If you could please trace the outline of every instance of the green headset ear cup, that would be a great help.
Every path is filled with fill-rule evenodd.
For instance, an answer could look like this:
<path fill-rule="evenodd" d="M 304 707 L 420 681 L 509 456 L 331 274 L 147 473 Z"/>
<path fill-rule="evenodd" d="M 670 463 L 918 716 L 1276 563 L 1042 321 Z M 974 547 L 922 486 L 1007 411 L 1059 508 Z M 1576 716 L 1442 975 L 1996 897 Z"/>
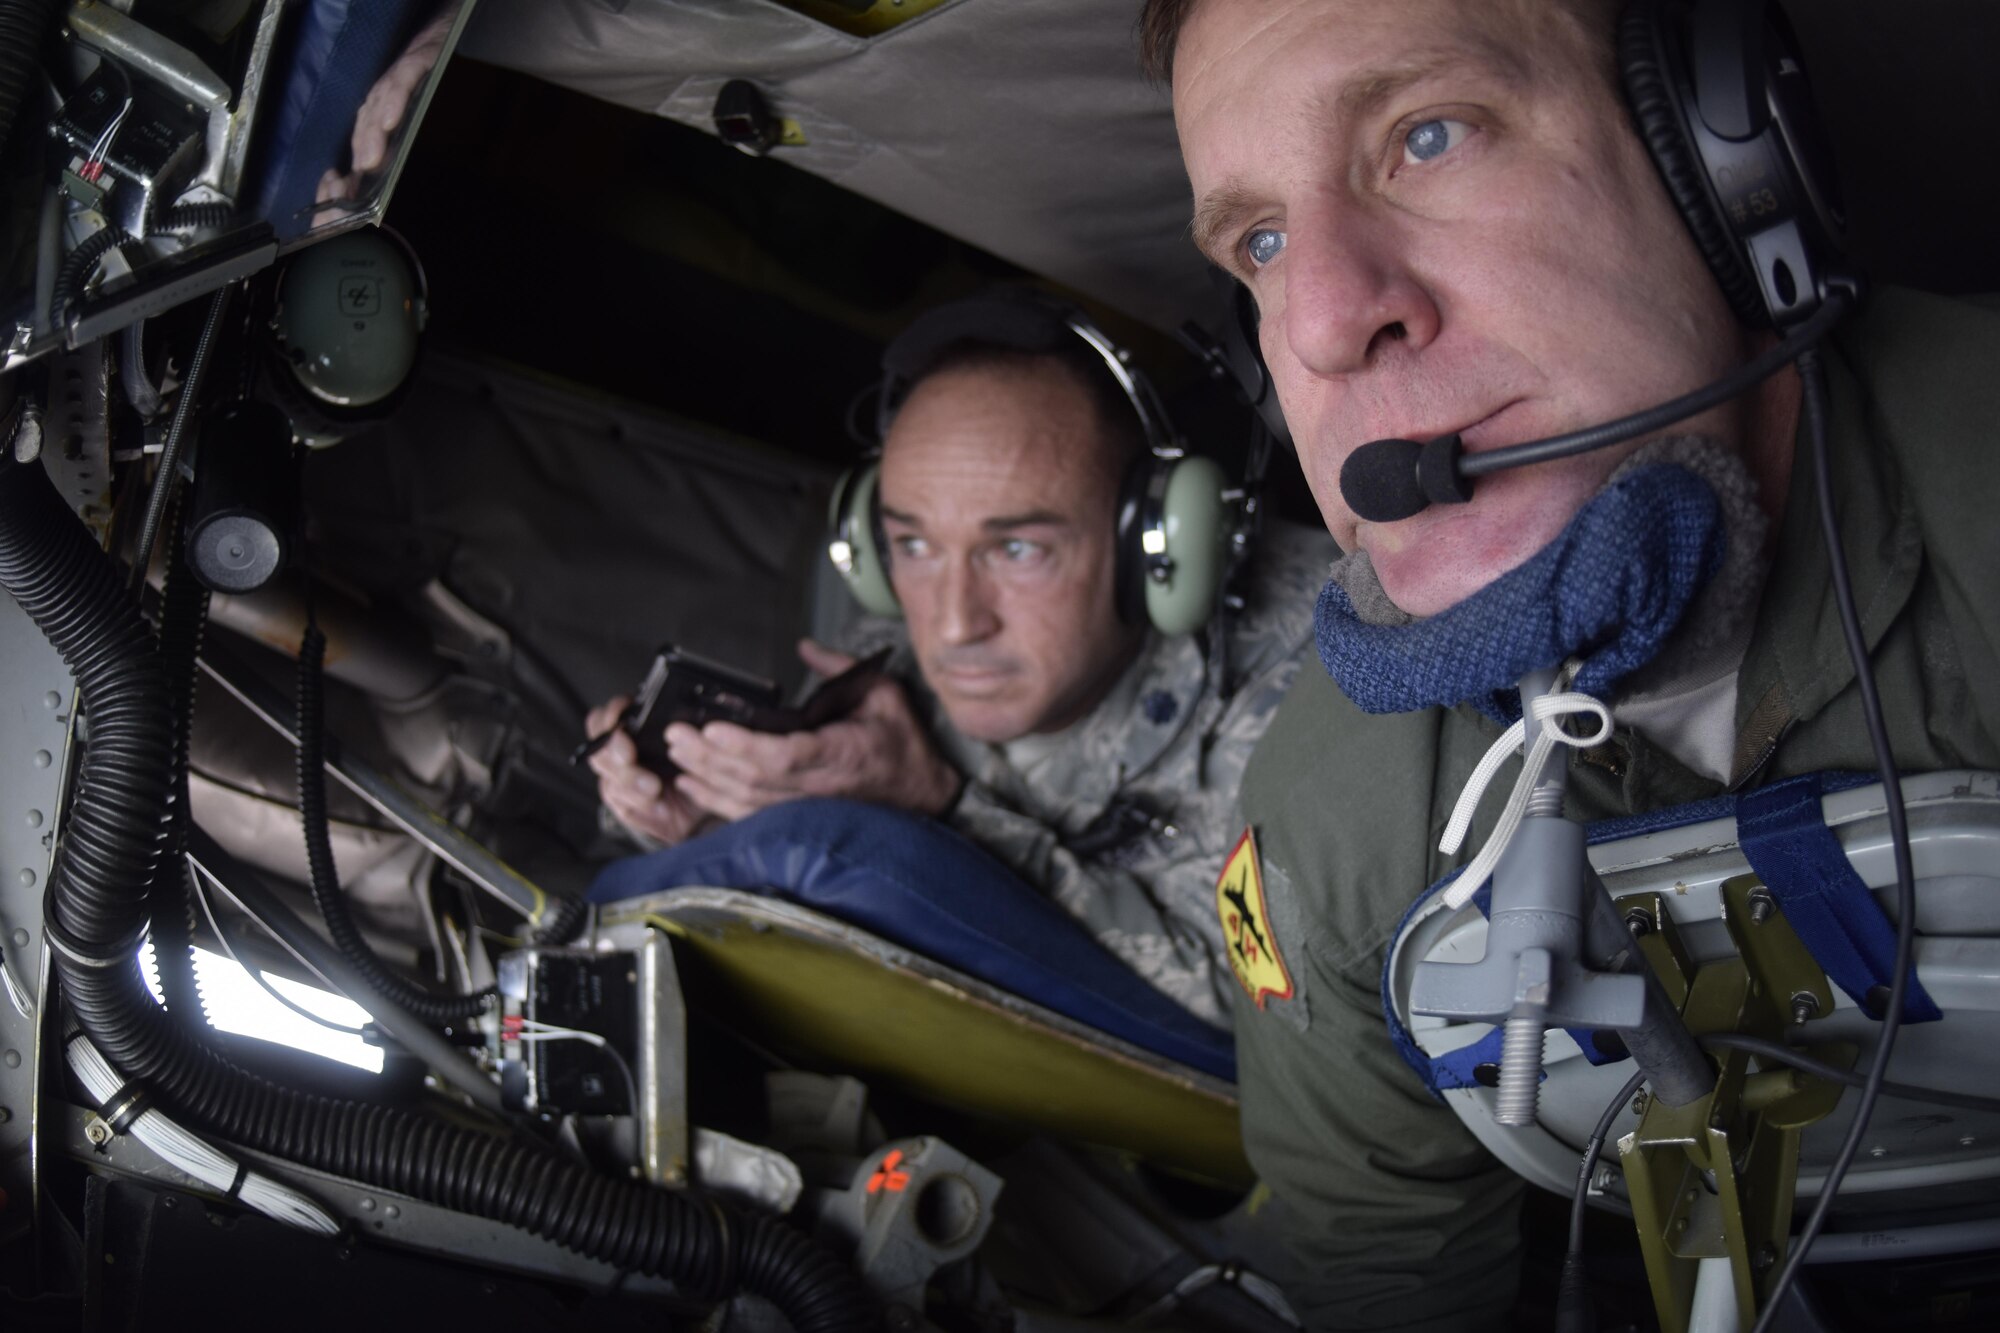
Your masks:
<path fill-rule="evenodd" d="M 829 557 L 862 610 L 877 616 L 898 617 L 902 612 L 889 577 L 876 514 L 876 495 L 880 465 L 869 462 L 843 477 L 833 492 L 829 514 Z"/>
<path fill-rule="evenodd" d="M 1144 594 L 1149 621 L 1161 633 L 1171 635 L 1189 633 L 1209 622 L 1214 612 L 1225 561 L 1223 545 L 1230 530 L 1225 473 L 1217 461 L 1195 455 L 1176 462 L 1167 483 L 1161 509 L 1161 525 L 1171 572 L 1163 579 L 1146 578 Z"/>

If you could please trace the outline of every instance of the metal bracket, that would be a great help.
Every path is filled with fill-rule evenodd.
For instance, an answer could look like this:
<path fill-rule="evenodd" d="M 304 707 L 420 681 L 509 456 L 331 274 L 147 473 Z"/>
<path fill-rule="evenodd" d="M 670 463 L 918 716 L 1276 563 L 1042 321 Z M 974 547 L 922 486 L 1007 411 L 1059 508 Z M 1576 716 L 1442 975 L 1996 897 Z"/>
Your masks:
<path fill-rule="evenodd" d="M 1752 1071 L 1750 1055 L 1724 1052 L 1713 1092 L 1678 1108 L 1651 1098 L 1639 1129 L 1617 1144 L 1658 1316 L 1667 1331 L 1688 1329 L 1696 1299 L 1697 1278 L 1704 1260 L 1726 1262 L 1740 1327 L 1753 1325 L 1766 1279 L 1783 1258 L 1792 1216 L 1802 1129 L 1832 1112 L 1844 1088 L 1785 1069 Z M 1777 1039 L 1790 1021 L 1793 996 L 1811 995 L 1826 1009 L 1832 1003 L 1824 974 L 1780 913 L 1752 913 L 1752 895 L 1764 892 L 1754 876 L 1744 875 L 1723 883 L 1724 919 L 1740 953 L 1692 970 L 1659 894 L 1637 894 L 1617 900 L 1627 924 L 1650 914 L 1652 928 L 1637 934 L 1639 945 L 1669 990 L 1683 992 L 1682 1017 L 1693 1033 L 1745 1033 Z M 1820 1059 L 1852 1065 L 1853 1047 L 1816 1049 Z"/>

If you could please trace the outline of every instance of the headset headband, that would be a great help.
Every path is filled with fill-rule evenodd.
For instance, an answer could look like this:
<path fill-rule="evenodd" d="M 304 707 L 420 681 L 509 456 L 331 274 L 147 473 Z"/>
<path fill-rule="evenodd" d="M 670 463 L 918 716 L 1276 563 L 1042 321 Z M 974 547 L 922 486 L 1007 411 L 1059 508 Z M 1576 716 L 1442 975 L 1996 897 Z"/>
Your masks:
<path fill-rule="evenodd" d="M 877 439 L 886 438 L 889 423 L 914 383 L 930 371 L 954 347 L 971 342 L 1037 354 L 1061 354 L 1078 338 L 1098 356 L 1137 417 L 1150 453 L 1170 457 L 1180 452 L 1162 401 L 1150 382 L 1132 363 L 1131 352 L 1114 342 L 1079 308 L 1029 290 L 1010 290 L 978 296 L 940 306 L 919 317 L 885 349 L 882 361 L 884 376 L 878 400 Z"/>

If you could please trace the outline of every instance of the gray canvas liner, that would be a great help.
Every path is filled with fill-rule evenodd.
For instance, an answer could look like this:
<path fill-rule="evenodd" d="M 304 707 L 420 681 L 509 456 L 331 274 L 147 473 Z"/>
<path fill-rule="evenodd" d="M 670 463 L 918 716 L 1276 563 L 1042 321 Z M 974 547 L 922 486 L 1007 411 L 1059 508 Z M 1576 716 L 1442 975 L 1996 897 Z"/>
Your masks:
<path fill-rule="evenodd" d="M 462 53 L 713 133 L 712 107 L 723 83 L 737 76 L 755 81 L 779 115 L 798 120 L 809 144 L 775 150 L 774 159 L 813 173 L 1156 325 L 1174 329 L 1211 300 L 1202 262 L 1186 237 L 1190 198 L 1165 91 L 1139 76 L 1135 24 L 1139 5 L 1121 0 L 956 0 L 870 40 L 845 34 L 769 0 L 482 0 L 461 47 Z"/>
<path fill-rule="evenodd" d="M 1169 331 L 1190 318 L 1219 318 L 1187 230 L 1192 205 L 1166 93 L 1139 74 L 1135 27 L 1140 0 L 954 0 L 871 40 L 848 36 L 769 0 L 481 0 L 460 50 L 468 55 L 712 133 L 711 107 L 724 81 L 751 78 L 782 114 L 800 122 L 810 146 L 775 150 L 773 158 L 821 176 Z M 1989 243 L 1995 186 L 1978 128 L 2000 122 L 2000 85 L 1988 67 L 2000 41 L 2000 7 L 1989 0 L 1792 0 L 1786 7 L 1799 32 L 1844 185 L 1854 252 L 1871 278 L 1953 293 L 2000 288 L 2000 250 Z M 577 181 L 579 202 L 601 182 Z"/>
<path fill-rule="evenodd" d="M 308 481 L 322 542 L 349 579 L 377 597 L 410 602 L 432 577 L 542 658 L 585 705 L 632 690 L 661 641 L 670 640 L 759 674 L 795 681 L 802 671 L 792 645 L 808 625 L 808 602 L 817 566 L 827 564 L 820 542 L 832 469 L 657 411 L 545 382 L 504 365 L 434 354 L 396 416 L 374 431 L 314 456 Z"/>

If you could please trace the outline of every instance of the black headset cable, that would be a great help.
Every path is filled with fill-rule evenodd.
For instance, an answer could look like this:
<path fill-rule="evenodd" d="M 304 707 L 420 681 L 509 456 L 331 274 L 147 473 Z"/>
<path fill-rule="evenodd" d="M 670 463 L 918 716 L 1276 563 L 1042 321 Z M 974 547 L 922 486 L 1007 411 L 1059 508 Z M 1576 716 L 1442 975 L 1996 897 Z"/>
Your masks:
<path fill-rule="evenodd" d="M 1886 1010 L 1881 1018 L 1877 1044 L 1850 1129 L 1827 1173 L 1812 1211 L 1789 1250 L 1751 1333 L 1767 1333 L 1811 1246 L 1823 1228 L 1839 1187 L 1856 1155 L 1885 1084 L 1887 1069 L 1901 1021 L 1914 950 L 1915 884 L 1906 814 L 1899 780 L 1846 563 L 1831 482 L 1824 373 L 1816 348 L 1799 355 L 1798 366 L 1803 383 L 1802 406 L 1811 441 L 1819 515 L 1835 598 L 1885 796 L 1896 874 L 1896 946 Z"/>
<path fill-rule="evenodd" d="M 1602 1145 L 1620 1111 L 1631 1102 L 1649 1075 L 1642 1068 L 1633 1073 L 1602 1113 L 1585 1145 L 1572 1195 L 1566 1251 L 1561 1270 L 1554 1323 L 1557 1333 L 1593 1333 L 1596 1327 L 1595 1308 L 1591 1301 L 1583 1255 L 1584 1223 L 1589 1185 L 1601 1155 Z"/>

